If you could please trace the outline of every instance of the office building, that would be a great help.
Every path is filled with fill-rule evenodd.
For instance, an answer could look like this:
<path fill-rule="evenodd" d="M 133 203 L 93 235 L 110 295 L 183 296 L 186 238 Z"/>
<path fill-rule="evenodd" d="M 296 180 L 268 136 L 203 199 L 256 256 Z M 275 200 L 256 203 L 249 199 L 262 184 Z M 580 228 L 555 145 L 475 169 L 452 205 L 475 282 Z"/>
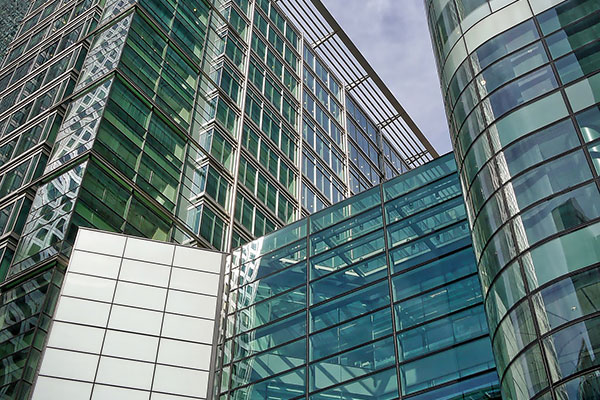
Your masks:
<path fill-rule="evenodd" d="M 595 399 L 600 397 L 600 375 L 598 357 L 600 350 L 600 323 L 598 307 L 600 297 L 599 240 L 600 194 L 598 190 L 600 121 L 600 45 L 600 3 L 596 0 L 466 0 L 432 1 L 426 3 L 452 139 L 465 198 L 494 350 L 504 399 Z"/>
<path fill-rule="evenodd" d="M 55 310 L 47 312 L 45 327 L 50 332 L 40 355 L 40 368 L 33 378 L 32 400 L 79 399 L 130 399 L 173 400 L 197 398 L 222 399 L 407 399 L 419 400 L 468 399 L 500 399 L 499 387 L 468 224 L 452 153 L 250 243 L 228 255 L 222 253 L 81 228 L 65 273 L 54 268 L 51 287 L 64 279 Z"/>
<path fill-rule="evenodd" d="M 61 282 L 61 274 L 68 262 L 80 226 L 181 244 L 226 251 L 270 232 L 437 157 L 436 153 L 403 109 L 319 1 L 182 0 L 36 0 L 31 3 L 4 58 L 0 76 L 0 275 L 0 397 L 12 399 L 28 398 Z"/>

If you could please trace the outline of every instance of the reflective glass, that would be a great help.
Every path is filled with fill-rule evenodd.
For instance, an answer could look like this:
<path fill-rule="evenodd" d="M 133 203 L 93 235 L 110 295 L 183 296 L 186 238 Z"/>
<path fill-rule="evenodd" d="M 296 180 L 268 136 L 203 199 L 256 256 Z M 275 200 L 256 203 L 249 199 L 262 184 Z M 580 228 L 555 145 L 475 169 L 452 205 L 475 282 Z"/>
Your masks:
<path fill-rule="evenodd" d="M 392 278 L 394 301 L 397 301 L 407 297 L 443 284 L 447 283 L 476 272 L 477 271 L 476 262 L 471 248 L 467 248 L 449 256 L 440 259 Z"/>
<path fill-rule="evenodd" d="M 580 144 L 575 130 L 571 120 L 565 120 L 542 130 L 526 138 L 511 145 L 504 150 L 499 161 L 505 162 L 508 169 L 513 176 L 526 169 L 574 147 Z"/>
<path fill-rule="evenodd" d="M 502 389 L 503 397 L 509 398 L 513 400 L 525 400 L 529 399 L 547 387 L 548 385 L 544 364 L 539 346 L 536 344 L 518 357 L 506 372 L 505 376 L 502 379 Z"/>
<path fill-rule="evenodd" d="M 310 400 L 349 400 L 360 399 L 383 400 L 390 400 L 398 397 L 398 384 L 395 368 L 392 368 L 349 383 L 340 385 L 330 389 L 325 390 L 316 394 L 310 395 Z"/>
<path fill-rule="evenodd" d="M 477 275 L 472 277 L 453 283 L 411 299 L 395 304 L 396 316 L 397 329 L 406 329 L 413 326 L 478 303 L 482 301 L 481 288 Z"/>
<path fill-rule="evenodd" d="M 576 324 L 563 329 L 553 334 L 544 340 L 544 345 L 548 359 L 549 359 L 550 371 L 553 381 L 557 381 L 568 377 L 573 374 L 588 368 L 597 367 L 599 363 L 600 347 L 598 340 L 600 333 L 600 318 L 594 318 Z"/>
<path fill-rule="evenodd" d="M 388 282 L 385 281 L 374 285 L 310 309 L 311 327 L 311 332 L 325 328 L 366 313 L 367 312 L 388 305 L 390 301 L 389 295 Z"/>
<path fill-rule="evenodd" d="M 305 364 L 306 360 L 306 339 L 301 340 L 261 353 L 237 362 L 233 364 L 231 369 L 232 379 L 232 388 L 246 385 L 255 381 L 273 376 L 285 371 L 299 366 Z"/>
<path fill-rule="evenodd" d="M 409 363 L 400 366 L 402 394 L 404 395 L 432 387 L 447 382 L 493 368 L 494 364 L 491 352 L 489 338 L 486 337 Z"/>
<path fill-rule="evenodd" d="M 596 370 L 587 374 L 572 379 L 561 385 L 557 386 L 556 391 L 562 398 L 571 400 L 600 398 L 600 371 Z"/>
<path fill-rule="evenodd" d="M 313 364 L 309 366 L 309 374 L 310 390 L 313 391 L 337 384 L 372 372 L 395 364 L 394 345 L 392 337 L 365 345 L 349 351 Z"/>
<path fill-rule="evenodd" d="M 373 258 L 370 258 L 364 261 L 327 276 L 310 284 L 311 296 L 311 305 L 315 304 L 341 294 L 351 290 L 368 284 L 387 276 L 388 271 L 385 254 L 381 254 Z"/>
<path fill-rule="evenodd" d="M 255 384 L 237 390 L 232 393 L 230 398 L 234 400 L 275 400 L 285 398 L 290 399 L 305 393 L 305 368 L 300 368 L 296 370 Z"/>
<path fill-rule="evenodd" d="M 237 360 L 268 349 L 288 342 L 306 334 L 306 313 L 302 312 L 293 316 L 269 325 L 266 325 L 252 331 L 246 332 L 240 335 L 235 342 L 233 359 Z"/>
<path fill-rule="evenodd" d="M 584 155 L 583 151 L 579 150 L 540 166 L 515 179 L 513 183 L 514 192 L 519 206 L 521 209 L 526 207 L 532 203 L 552 194 L 560 191 L 592 177 L 591 173 Z"/>
<path fill-rule="evenodd" d="M 381 338 L 392 333 L 392 319 L 390 309 L 386 308 L 377 312 L 358 318 L 324 331 L 310 336 L 310 359 L 313 360 L 348 349 L 360 344 Z"/>
<path fill-rule="evenodd" d="M 536 248 L 530 252 L 530 256 L 525 256 L 525 261 L 530 265 L 530 269 L 534 274 L 529 279 L 529 284 L 532 289 L 560 276 L 600 261 L 600 251 L 596 243 L 596 239 L 600 234 L 600 224 L 596 223 L 552 240 Z M 553 265 L 551 269 L 547 268 L 548 265 Z"/>
<path fill-rule="evenodd" d="M 545 333 L 549 329 L 553 329 L 565 323 L 600 310 L 600 269 L 596 268 L 564 279 L 542 290 L 537 296 L 541 296 L 539 304 L 543 305 L 545 311 L 544 315 L 547 319 L 540 324 L 541 334 Z"/>
<path fill-rule="evenodd" d="M 487 334 L 487 324 L 483 307 L 478 306 L 473 308 L 469 309 L 401 333 L 397 336 L 398 344 L 399 358 L 400 362 L 447 347 Z"/>

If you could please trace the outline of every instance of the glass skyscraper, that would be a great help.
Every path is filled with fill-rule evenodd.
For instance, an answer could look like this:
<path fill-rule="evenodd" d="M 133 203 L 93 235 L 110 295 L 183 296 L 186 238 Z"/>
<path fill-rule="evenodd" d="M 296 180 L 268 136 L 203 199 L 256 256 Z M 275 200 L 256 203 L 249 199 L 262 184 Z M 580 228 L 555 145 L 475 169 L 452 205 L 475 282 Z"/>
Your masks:
<path fill-rule="evenodd" d="M 0 72 L 0 261 L 0 396 L 12 399 L 27 399 L 68 260 L 79 226 L 226 251 L 272 231 L 437 157 L 437 154 L 367 62 L 318 0 L 300 6 L 295 2 L 234 0 L 33 0 L 5 54 Z"/>
<path fill-rule="evenodd" d="M 600 2 L 596 0 L 427 0 L 426 4 L 454 148 L 467 207 L 495 356 L 504 397 L 508 399 L 600 399 L 600 375 L 598 357 L 600 350 L 600 275 L 599 264 L 600 194 L 598 190 L 600 121 L 600 45 Z"/>

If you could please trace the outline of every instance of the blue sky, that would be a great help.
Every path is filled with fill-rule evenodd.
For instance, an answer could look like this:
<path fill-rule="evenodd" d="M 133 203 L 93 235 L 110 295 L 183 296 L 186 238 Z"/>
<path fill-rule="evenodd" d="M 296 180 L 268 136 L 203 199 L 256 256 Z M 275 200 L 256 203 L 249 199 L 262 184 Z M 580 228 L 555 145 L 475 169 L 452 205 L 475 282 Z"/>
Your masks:
<path fill-rule="evenodd" d="M 450 151 L 451 147 L 434 58 L 422 0 L 322 0 L 327 7 L 401 103 L 406 110 L 440 154 Z"/>

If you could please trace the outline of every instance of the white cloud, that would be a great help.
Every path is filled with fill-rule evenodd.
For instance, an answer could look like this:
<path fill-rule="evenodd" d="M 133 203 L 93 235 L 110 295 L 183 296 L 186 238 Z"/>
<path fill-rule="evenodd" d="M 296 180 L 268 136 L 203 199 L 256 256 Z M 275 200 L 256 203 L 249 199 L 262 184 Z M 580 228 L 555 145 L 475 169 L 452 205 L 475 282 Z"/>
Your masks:
<path fill-rule="evenodd" d="M 387 84 L 413 119 L 441 155 L 451 150 L 450 140 L 439 85 L 423 3 L 423 0 L 323 0 L 328 9 L 359 48 L 377 72 Z"/>

